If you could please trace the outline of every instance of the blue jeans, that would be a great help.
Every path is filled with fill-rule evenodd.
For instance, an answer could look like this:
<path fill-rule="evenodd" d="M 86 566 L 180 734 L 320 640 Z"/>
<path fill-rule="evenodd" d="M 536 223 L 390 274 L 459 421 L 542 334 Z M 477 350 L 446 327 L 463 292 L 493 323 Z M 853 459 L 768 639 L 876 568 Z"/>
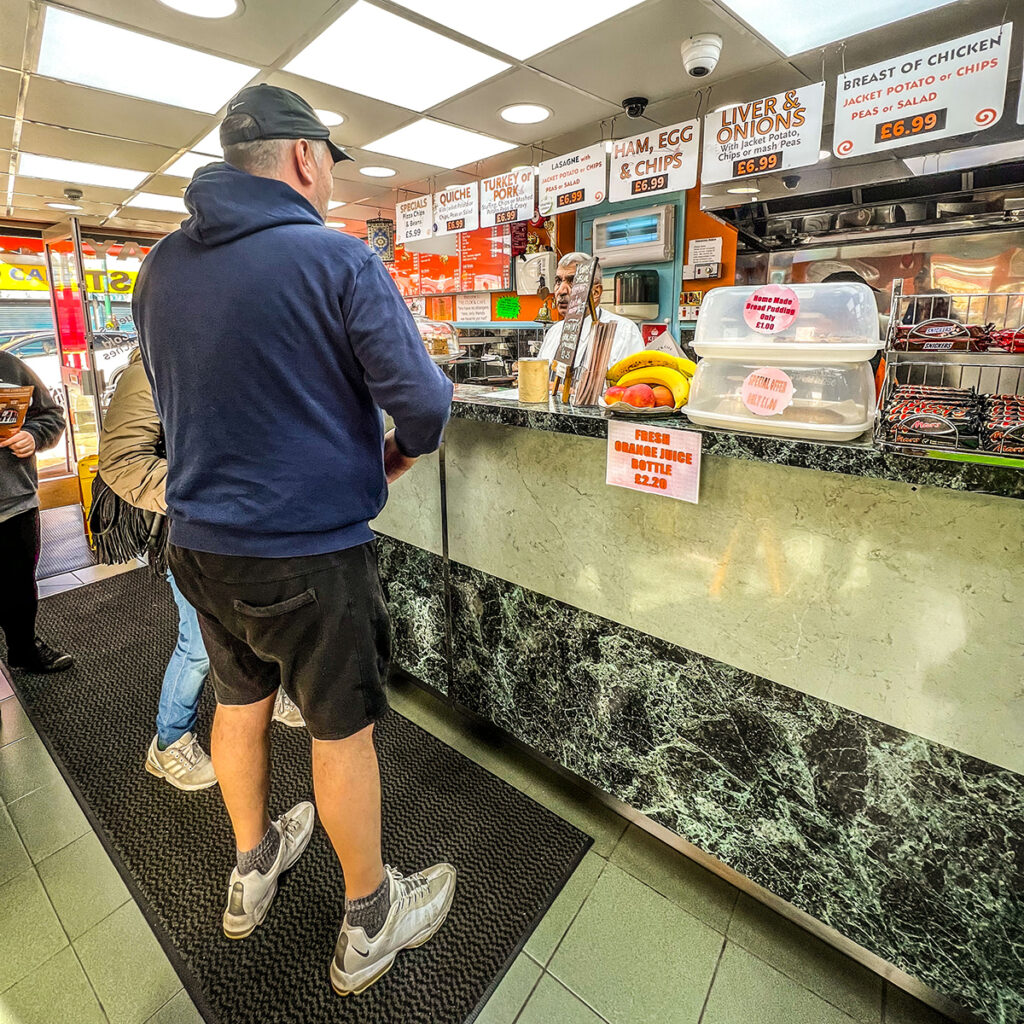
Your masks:
<path fill-rule="evenodd" d="M 201 693 L 210 665 L 200 630 L 196 611 L 181 593 L 172 575 L 168 572 L 167 576 L 178 611 L 179 627 L 177 642 L 164 674 L 157 718 L 157 731 L 160 742 L 165 745 L 173 743 L 186 733 L 194 730 Z"/>

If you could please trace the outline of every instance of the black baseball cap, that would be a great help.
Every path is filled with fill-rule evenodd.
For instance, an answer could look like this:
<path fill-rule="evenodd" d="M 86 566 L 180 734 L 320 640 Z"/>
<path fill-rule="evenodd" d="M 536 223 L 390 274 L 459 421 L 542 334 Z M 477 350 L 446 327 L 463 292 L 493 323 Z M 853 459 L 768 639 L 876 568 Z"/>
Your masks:
<path fill-rule="evenodd" d="M 235 114 L 248 114 L 255 123 L 226 133 L 223 122 L 220 128 L 220 141 L 222 146 L 264 139 L 319 139 L 325 141 L 335 162 L 353 159 L 330 140 L 328 128 L 320 121 L 307 101 L 291 90 L 265 84 L 244 88 L 230 100 L 227 107 L 227 116 Z"/>

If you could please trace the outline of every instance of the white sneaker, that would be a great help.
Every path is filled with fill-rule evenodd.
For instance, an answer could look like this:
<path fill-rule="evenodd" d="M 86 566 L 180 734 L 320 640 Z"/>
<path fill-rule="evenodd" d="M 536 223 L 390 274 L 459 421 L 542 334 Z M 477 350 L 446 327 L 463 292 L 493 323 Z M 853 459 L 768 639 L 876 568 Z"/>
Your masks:
<path fill-rule="evenodd" d="M 265 918 L 276 893 L 280 874 L 294 865 L 308 844 L 312 834 L 315 817 L 314 805 L 305 801 L 298 804 L 270 825 L 279 832 L 281 839 L 275 863 L 265 875 L 256 870 L 241 875 L 236 866 L 230 876 L 227 905 L 223 917 L 223 931 L 230 940 L 246 938 Z"/>
<path fill-rule="evenodd" d="M 330 979 L 335 992 L 341 995 L 359 994 L 385 974 L 391 967 L 399 951 L 423 945 L 437 932 L 447 917 L 455 893 L 456 871 L 451 865 L 442 863 L 404 878 L 397 870 L 385 865 L 385 873 L 389 886 L 391 905 L 386 921 L 375 937 L 368 938 L 363 928 L 349 925 L 347 914 L 344 919 L 330 968 Z"/>
<path fill-rule="evenodd" d="M 158 746 L 158 737 L 154 737 L 147 752 L 145 768 L 151 774 L 166 781 L 180 790 L 188 792 L 206 789 L 217 784 L 217 777 L 211 760 L 192 733 L 188 732 L 161 751 Z"/>
<path fill-rule="evenodd" d="M 289 727 L 305 727 L 305 721 L 300 710 L 294 702 L 288 697 L 283 688 L 279 688 L 275 702 L 272 720 L 280 722 Z"/>

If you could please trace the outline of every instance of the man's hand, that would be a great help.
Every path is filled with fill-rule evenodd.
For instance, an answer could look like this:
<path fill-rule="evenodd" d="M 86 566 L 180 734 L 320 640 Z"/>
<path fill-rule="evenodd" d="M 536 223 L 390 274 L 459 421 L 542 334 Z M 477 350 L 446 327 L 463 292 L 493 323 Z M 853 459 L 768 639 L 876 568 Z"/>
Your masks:
<path fill-rule="evenodd" d="M 395 431 L 393 429 L 386 434 L 384 442 L 384 465 L 387 481 L 390 485 L 411 468 L 417 459 L 405 456 L 400 451 L 395 440 Z"/>
<path fill-rule="evenodd" d="M 0 442 L 0 448 L 10 448 L 13 454 L 20 459 L 30 458 L 36 452 L 36 442 L 34 436 L 26 430 L 20 430 L 9 438 Z"/>

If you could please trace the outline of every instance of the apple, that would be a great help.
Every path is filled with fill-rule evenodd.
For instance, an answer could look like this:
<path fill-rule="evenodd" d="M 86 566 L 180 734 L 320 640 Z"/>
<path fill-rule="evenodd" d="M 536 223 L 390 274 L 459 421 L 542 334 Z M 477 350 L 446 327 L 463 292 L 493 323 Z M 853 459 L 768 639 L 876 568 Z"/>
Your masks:
<path fill-rule="evenodd" d="M 606 404 L 610 405 L 616 402 L 622 401 L 626 389 L 618 386 L 611 386 L 605 391 L 604 398 Z"/>
<path fill-rule="evenodd" d="M 638 408 L 648 408 L 653 407 L 657 404 L 655 400 L 654 392 L 650 386 L 645 384 L 636 384 L 625 389 L 622 400 L 631 405 Z"/>

